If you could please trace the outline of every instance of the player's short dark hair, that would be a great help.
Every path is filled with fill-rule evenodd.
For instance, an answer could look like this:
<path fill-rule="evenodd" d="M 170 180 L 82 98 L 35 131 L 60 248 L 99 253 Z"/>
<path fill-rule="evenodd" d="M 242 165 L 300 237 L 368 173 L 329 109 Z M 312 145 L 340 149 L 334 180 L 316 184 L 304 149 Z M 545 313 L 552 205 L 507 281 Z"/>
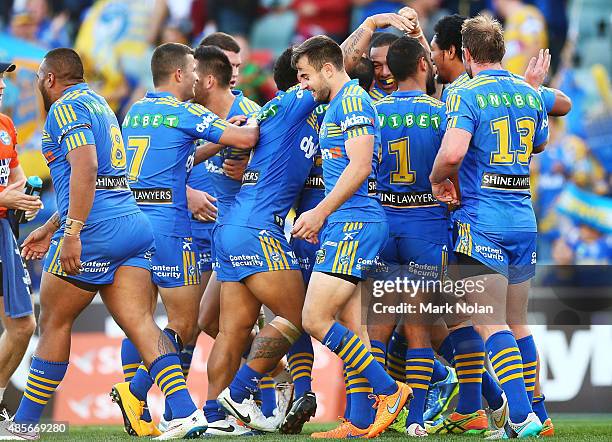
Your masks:
<path fill-rule="evenodd" d="M 213 75 L 221 87 L 229 87 L 232 75 L 232 66 L 227 56 L 219 47 L 213 46 L 198 46 L 195 51 L 194 56 L 198 63 L 197 71 L 205 75 Z"/>
<path fill-rule="evenodd" d="M 391 33 L 385 32 L 375 32 L 372 37 L 370 45 L 368 51 L 368 56 L 369 56 L 371 49 L 374 48 L 389 46 L 399 38 L 397 35 Z"/>
<path fill-rule="evenodd" d="M 505 54 L 505 47 L 503 29 L 499 21 L 491 17 L 483 15 L 478 16 L 465 20 L 462 26 L 462 44 L 464 48 L 468 49 L 475 62 L 480 64 L 495 63 L 501 62 Z"/>
<path fill-rule="evenodd" d="M 274 65 L 273 72 L 274 80 L 278 89 L 283 91 L 287 90 L 298 83 L 297 76 L 297 70 L 292 65 L 292 61 L 293 47 L 289 47 L 278 57 Z"/>
<path fill-rule="evenodd" d="M 454 46 L 459 59 L 462 60 L 462 37 L 461 32 L 463 23 L 467 20 L 467 17 L 457 14 L 443 16 L 434 26 L 434 31 L 435 33 L 434 38 L 438 46 L 443 50 L 449 50 L 451 46 Z"/>
<path fill-rule="evenodd" d="M 186 55 L 195 53 L 190 47 L 183 44 L 171 42 L 160 45 L 154 51 L 151 60 L 151 68 L 154 87 L 164 83 L 170 75 L 178 69 L 185 69 Z"/>
<path fill-rule="evenodd" d="M 223 32 L 214 32 L 205 37 L 200 41 L 199 46 L 214 46 L 218 47 L 223 50 L 235 53 L 240 53 L 240 47 L 238 43 L 235 38 L 228 34 Z"/>
<path fill-rule="evenodd" d="M 48 72 L 52 72 L 58 80 L 65 82 L 84 82 L 84 69 L 82 61 L 80 57 L 76 51 L 70 48 L 57 48 L 48 52 L 44 58 Z"/>
<path fill-rule="evenodd" d="M 342 48 L 333 40 L 329 37 L 322 35 L 318 35 L 308 39 L 298 46 L 293 49 L 292 62 L 294 68 L 301 57 L 306 56 L 310 65 L 314 67 L 316 71 L 320 71 L 325 63 L 330 63 L 338 70 L 344 69 Z"/>
<path fill-rule="evenodd" d="M 370 87 L 374 78 L 374 67 L 372 61 L 367 58 L 362 57 L 352 69 L 348 73 L 351 79 L 358 79 L 360 86 L 367 91 Z"/>
<path fill-rule="evenodd" d="M 394 78 L 398 81 L 403 81 L 412 76 L 416 73 L 418 64 L 420 59 L 427 56 L 426 51 L 417 39 L 405 36 L 396 40 L 389 48 L 387 55 L 387 64 Z"/>

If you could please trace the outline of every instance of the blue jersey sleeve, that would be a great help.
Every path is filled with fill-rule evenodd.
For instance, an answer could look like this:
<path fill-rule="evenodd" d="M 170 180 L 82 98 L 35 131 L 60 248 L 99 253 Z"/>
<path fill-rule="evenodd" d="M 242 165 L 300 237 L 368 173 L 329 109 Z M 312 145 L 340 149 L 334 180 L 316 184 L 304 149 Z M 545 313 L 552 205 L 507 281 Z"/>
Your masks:
<path fill-rule="evenodd" d="M 550 88 L 542 86 L 538 89 L 542 98 L 544 106 L 546 113 L 549 113 L 553 108 L 556 97 L 554 90 Z"/>
<path fill-rule="evenodd" d="M 469 101 L 469 96 L 467 90 L 462 95 L 460 89 L 456 91 L 451 91 L 448 96 L 446 102 L 447 124 L 447 129 L 456 128 L 462 129 L 474 135 L 475 129 L 478 125 L 479 118 L 479 114 L 473 109 L 473 105 Z"/>
<path fill-rule="evenodd" d="M 444 136 L 446 130 L 447 124 L 447 115 L 445 110 L 445 106 L 440 108 L 437 108 L 431 118 L 432 126 L 436 134 L 439 139 L 440 143 Z"/>
<path fill-rule="evenodd" d="M 375 122 L 378 117 L 376 110 L 370 101 L 358 96 L 345 96 L 342 100 L 338 108 L 340 125 L 344 140 L 347 141 L 355 137 L 366 135 L 376 135 Z"/>
<path fill-rule="evenodd" d="M 549 131 L 548 116 L 545 109 L 539 112 L 539 119 L 536 126 L 536 132 L 534 136 L 534 147 L 539 146 L 547 142 L 549 135 Z"/>
<path fill-rule="evenodd" d="M 183 103 L 184 111 L 180 117 L 177 116 L 176 127 L 197 139 L 203 139 L 214 143 L 218 143 L 223 133 L 230 123 L 220 118 L 203 106 L 195 103 Z"/>
<path fill-rule="evenodd" d="M 92 125 L 91 115 L 88 109 L 79 102 L 63 103 L 59 102 L 49 111 L 54 117 L 47 119 L 50 123 L 48 128 L 52 139 L 57 140 L 60 146 L 60 151 L 64 156 L 71 151 L 81 146 L 90 144 L 95 146 L 95 140 Z M 119 131 L 119 138 L 121 136 Z"/>

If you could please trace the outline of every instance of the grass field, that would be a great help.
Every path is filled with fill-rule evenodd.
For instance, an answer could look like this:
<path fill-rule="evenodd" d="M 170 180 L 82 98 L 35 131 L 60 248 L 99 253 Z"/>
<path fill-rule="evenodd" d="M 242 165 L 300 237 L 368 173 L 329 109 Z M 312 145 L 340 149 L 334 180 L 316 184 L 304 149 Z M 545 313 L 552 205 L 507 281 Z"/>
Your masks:
<path fill-rule="evenodd" d="M 556 441 L 612 441 L 612 415 L 570 415 L 556 416 L 552 415 L 556 430 L 556 436 L 551 440 Z M 123 432 L 122 427 L 110 426 L 85 426 L 83 427 L 72 427 L 68 434 L 62 435 L 44 434 L 42 439 L 46 440 L 69 441 L 99 441 L 134 440 Z M 315 431 L 319 431 L 331 428 L 334 424 L 308 424 L 305 428 L 305 433 L 297 436 L 290 436 L 275 434 L 265 436 L 248 438 L 254 442 L 262 440 L 271 442 L 308 440 L 307 435 Z M 475 436 L 430 436 L 428 440 L 454 440 L 481 439 Z M 378 438 L 379 441 L 405 438 L 407 437 L 396 433 L 388 433 Z"/>

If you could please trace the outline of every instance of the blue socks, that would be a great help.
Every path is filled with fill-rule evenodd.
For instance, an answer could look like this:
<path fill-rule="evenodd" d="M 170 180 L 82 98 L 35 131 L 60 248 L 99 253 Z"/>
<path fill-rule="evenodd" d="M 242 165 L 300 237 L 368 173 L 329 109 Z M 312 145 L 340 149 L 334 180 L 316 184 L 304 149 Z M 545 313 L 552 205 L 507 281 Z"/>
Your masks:
<path fill-rule="evenodd" d="M 390 376 L 396 381 L 405 382 L 406 378 L 406 366 L 405 368 L 406 361 L 407 343 L 405 337 L 400 334 L 396 331 L 394 331 L 389 341 L 386 360 L 387 364 L 387 370 Z"/>
<path fill-rule="evenodd" d="M 437 359 L 434 359 L 433 364 L 433 371 L 430 382 L 433 384 L 440 382 L 446 379 L 448 375 L 448 368 Z"/>
<path fill-rule="evenodd" d="M 544 395 L 540 395 L 534 397 L 532 405 L 533 410 L 536 414 L 543 424 L 549 417 L 545 405 L 545 399 Z"/>
<path fill-rule="evenodd" d="M 169 353 L 158 358 L 152 363 L 149 369 L 150 376 L 158 386 L 168 401 L 168 405 L 171 410 L 173 419 L 182 418 L 189 416 L 197 409 L 188 392 L 186 382 L 182 370 L 179 357 L 176 353 Z"/>
<path fill-rule="evenodd" d="M 528 397 L 530 402 L 533 402 L 533 399 L 536 381 L 537 363 L 537 349 L 532 335 L 529 335 L 516 341 L 521 355 L 523 368 L 523 376 Z"/>
<path fill-rule="evenodd" d="M 505 393 L 508 400 L 510 412 L 510 418 L 513 423 L 519 423 L 523 422 L 531 411 L 531 404 L 528 398 L 523 377 L 523 370 L 521 354 L 513 335 L 510 331 L 507 330 L 496 333 L 490 336 L 486 343 L 486 347 L 490 361 L 496 374 L 502 388 Z"/>
<path fill-rule="evenodd" d="M 216 400 L 207 400 L 203 408 L 204 413 L 207 421 L 209 423 L 220 421 L 226 418 L 226 414 L 222 408 L 221 408 Z"/>
<path fill-rule="evenodd" d="M 138 368 L 141 364 L 142 359 L 141 358 L 138 351 L 134 345 L 128 338 L 124 338 L 122 342 L 121 349 L 121 355 L 122 367 L 124 375 L 124 381 L 129 382 L 134 376 Z"/>
<path fill-rule="evenodd" d="M 261 397 L 262 401 L 261 406 L 262 413 L 267 417 L 271 417 L 276 407 L 276 402 L 275 385 L 274 381 L 270 376 L 266 375 L 260 380 L 259 386 L 261 393 Z"/>
<path fill-rule="evenodd" d="M 418 423 L 422 426 L 424 426 L 423 416 L 426 397 L 430 384 L 434 363 L 434 351 L 430 348 L 420 348 L 416 349 L 408 349 L 406 356 L 406 382 L 412 388 L 413 396 L 409 406 L 409 412 L 406 424 L 407 426 L 413 423 Z"/>
<path fill-rule="evenodd" d="M 438 350 L 438 354 L 442 356 L 446 360 L 449 365 L 454 366 L 454 350 L 452 340 L 449 333 L 446 337 L 441 344 Z"/>
<path fill-rule="evenodd" d="M 313 347 L 311 337 L 307 333 L 303 333 L 297 341 L 291 347 L 287 354 L 287 359 L 294 387 L 294 392 L 295 398 L 300 398 L 307 392 L 312 390 L 312 370 L 314 359 Z"/>
<path fill-rule="evenodd" d="M 383 342 L 376 340 L 370 340 L 371 349 L 371 353 L 375 360 L 384 368 L 386 368 L 386 346 Z"/>
<path fill-rule="evenodd" d="M 14 422 L 21 424 L 35 424 L 39 422 L 45 406 L 64 377 L 68 366 L 68 362 L 52 362 L 43 360 L 33 356 L 25 390 L 18 409 L 14 417 Z"/>
<path fill-rule="evenodd" d="M 367 428 L 374 420 L 373 407 L 373 400 L 369 398 L 373 391 L 367 379 L 362 376 L 354 369 L 350 367 L 345 367 L 347 375 L 347 396 L 350 400 L 350 411 L 348 417 L 349 421 L 358 428 L 363 429 Z"/>
<path fill-rule="evenodd" d="M 251 394 L 255 394 L 258 389 L 259 384 L 261 380 L 265 375 L 258 372 L 249 367 L 248 364 L 244 364 L 239 370 L 229 386 L 231 397 L 234 401 L 240 403 L 245 399 L 249 398 Z"/>
<path fill-rule="evenodd" d="M 482 409 L 482 391 L 481 387 L 482 383 L 482 375 L 484 368 L 484 344 L 482 339 L 472 326 L 457 329 L 449 334 L 454 350 L 455 367 L 459 383 L 459 398 L 456 411 L 461 414 L 469 414 Z"/>
<path fill-rule="evenodd" d="M 336 321 L 327 333 L 323 340 L 324 344 L 341 358 L 347 365 L 347 367 L 357 371 L 360 375 L 366 378 L 372 387 L 374 394 L 381 395 L 385 395 L 394 394 L 398 388 L 395 382 L 375 360 L 362 341 L 351 331 Z"/>

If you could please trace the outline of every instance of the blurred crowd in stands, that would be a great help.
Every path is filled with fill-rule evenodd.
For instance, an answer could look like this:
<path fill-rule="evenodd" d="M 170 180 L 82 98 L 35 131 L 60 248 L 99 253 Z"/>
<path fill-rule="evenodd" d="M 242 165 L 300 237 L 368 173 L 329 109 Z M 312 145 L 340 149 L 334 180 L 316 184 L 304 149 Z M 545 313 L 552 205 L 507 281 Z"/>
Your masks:
<path fill-rule="evenodd" d="M 534 178 L 532 186 L 540 234 L 538 263 L 583 264 L 612 263 L 612 98 L 609 74 L 612 70 L 612 1 L 608 0 L 137 0 L 0 0 L 0 60 L 13 59 L 19 67 L 5 94 L 3 112 L 14 117 L 20 132 L 21 154 L 26 173 L 48 178 L 39 150 L 41 117 L 33 84 L 37 65 L 47 49 L 63 46 L 75 47 L 85 61 L 87 81 L 106 98 L 121 119 L 125 109 L 152 87 L 149 69 L 150 54 L 156 45 L 170 40 L 195 45 L 210 32 L 222 31 L 236 36 L 241 46 L 242 62 L 239 85 L 248 97 L 262 104 L 274 95 L 275 87 L 270 74 L 275 57 L 290 44 L 300 42 L 313 35 L 326 34 L 340 42 L 367 17 L 373 14 L 396 11 L 406 5 L 415 9 L 428 39 L 432 38 L 434 25 L 439 18 L 450 13 L 473 15 L 483 12 L 496 16 L 504 23 L 507 45 L 506 68 L 522 75 L 530 58 L 542 47 L 549 47 L 552 54 L 552 65 L 547 83 L 564 91 L 573 100 L 573 109 L 567 117 L 550 120 L 551 138 L 547 150 L 533 159 Z M 44 197 L 47 212 L 53 212 L 53 193 L 47 190 Z"/>

